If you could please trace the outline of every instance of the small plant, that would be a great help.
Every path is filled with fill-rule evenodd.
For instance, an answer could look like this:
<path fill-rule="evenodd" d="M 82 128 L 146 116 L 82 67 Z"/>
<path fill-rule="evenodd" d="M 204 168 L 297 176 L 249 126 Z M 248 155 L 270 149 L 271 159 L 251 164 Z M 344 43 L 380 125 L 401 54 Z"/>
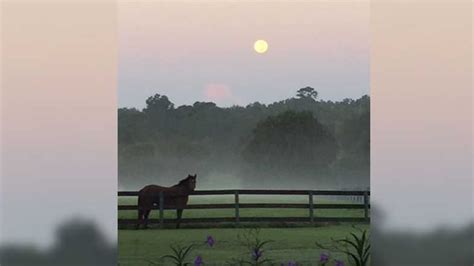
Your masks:
<path fill-rule="evenodd" d="M 335 251 L 343 253 L 347 255 L 349 259 L 353 261 L 356 266 L 365 266 L 369 265 L 370 253 L 370 247 L 369 238 L 367 230 L 361 230 L 361 235 L 356 235 L 355 233 L 351 233 L 350 236 L 344 239 L 334 240 L 331 246 L 325 246 L 317 242 L 316 243 L 317 246 L 323 249 Z M 340 266 L 344 266 L 344 262 L 339 260 L 335 260 L 335 265 Z M 329 255 L 326 261 L 323 265 L 329 261 Z M 324 257 L 321 254 L 321 259 Z M 321 260 L 319 263 L 323 263 Z"/>
<path fill-rule="evenodd" d="M 244 253 L 243 256 L 245 258 L 238 258 L 240 259 L 232 258 L 230 264 L 233 265 L 249 265 L 258 266 L 266 264 L 271 262 L 271 260 L 264 258 L 264 247 L 273 240 L 263 240 L 259 237 L 260 229 L 256 228 L 253 228 L 246 231 L 242 234 L 238 235 L 239 242 L 243 245 L 246 246 L 249 253 Z"/>
<path fill-rule="evenodd" d="M 195 259 L 194 262 L 194 266 L 202 266 L 204 263 L 202 258 L 199 254 Z"/>
<path fill-rule="evenodd" d="M 187 246 L 175 245 L 171 245 L 170 247 L 172 251 L 172 255 L 166 255 L 161 258 L 166 259 L 170 259 L 174 265 L 178 266 L 182 266 L 191 265 L 191 263 L 185 261 L 188 261 L 188 256 L 193 248 L 194 248 L 195 244 L 192 244 Z M 200 260 L 201 264 L 198 265 L 202 265 L 202 257 Z M 198 258 L 196 258 L 195 263 L 197 259 Z"/>
<path fill-rule="evenodd" d="M 187 246 L 178 245 L 180 244 L 171 245 L 170 248 L 172 250 L 172 254 L 166 255 L 161 258 L 163 259 L 168 259 L 172 261 L 173 265 L 180 266 L 193 265 L 189 261 L 188 257 L 192 251 L 198 244 L 195 243 Z M 212 248 L 215 244 L 215 239 L 210 235 L 208 235 L 205 241 L 200 243 L 199 245 L 206 245 Z M 204 265 L 203 257 L 199 255 L 195 257 L 193 264 L 195 266 L 200 266 Z"/>
<path fill-rule="evenodd" d="M 327 262 L 328 264 L 329 260 L 329 254 L 325 253 L 321 253 L 320 256 L 320 262 L 319 260 L 320 265 L 326 265 Z"/>
<path fill-rule="evenodd" d="M 215 243 L 215 242 L 214 238 L 210 235 L 208 235 L 206 239 L 205 244 L 206 244 L 210 247 L 213 247 Z"/>
<path fill-rule="evenodd" d="M 341 266 L 345 266 L 344 262 L 342 260 L 332 259 L 331 258 L 329 253 L 324 252 L 320 254 L 320 259 L 318 265 L 324 266 L 328 265 Z M 327 264 L 331 261 L 335 262 L 333 263 L 335 264 Z"/>

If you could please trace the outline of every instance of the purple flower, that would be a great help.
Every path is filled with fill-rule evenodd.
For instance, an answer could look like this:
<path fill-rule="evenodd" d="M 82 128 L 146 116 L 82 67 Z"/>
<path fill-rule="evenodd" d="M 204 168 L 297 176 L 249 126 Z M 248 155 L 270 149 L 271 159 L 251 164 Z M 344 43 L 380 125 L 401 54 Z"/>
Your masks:
<path fill-rule="evenodd" d="M 320 258 L 320 263 L 327 263 L 329 260 L 329 255 L 325 253 L 321 253 Z"/>
<path fill-rule="evenodd" d="M 252 253 L 252 256 L 255 261 L 258 261 L 261 256 L 262 258 L 263 252 L 263 251 L 259 249 L 254 249 Z"/>
<path fill-rule="evenodd" d="M 340 260 L 335 260 L 335 266 L 345 266 L 344 262 Z"/>
<path fill-rule="evenodd" d="M 201 256 L 199 254 L 195 259 L 194 264 L 195 266 L 199 266 L 203 265 L 203 261 Z"/>
<path fill-rule="evenodd" d="M 289 261 L 288 264 L 288 266 L 297 266 L 297 263 L 294 261 Z"/>
<path fill-rule="evenodd" d="M 215 242 L 214 238 L 213 237 L 209 235 L 210 236 L 207 236 L 206 244 L 211 247 L 213 247 L 213 246 Z"/>

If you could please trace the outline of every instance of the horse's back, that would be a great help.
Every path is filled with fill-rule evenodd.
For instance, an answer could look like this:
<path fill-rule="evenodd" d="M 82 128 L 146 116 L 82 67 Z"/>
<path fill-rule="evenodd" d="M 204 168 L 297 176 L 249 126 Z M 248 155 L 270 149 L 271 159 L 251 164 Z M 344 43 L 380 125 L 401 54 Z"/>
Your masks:
<path fill-rule="evenodd" d="M 164 187 L 156 185 L 148 185 L 144 187 L 139 191 L 139 195 L 150 193 L 157 193 L 165 190 L 169 188 L 165 187 Z"/>
<path fill-rule="evenodd" d="M 159 191 L 163 191 L 167 188 L 155 185 L 148 185 L 144 187 L 138 192 L 138 202 L 139 206 L 152 206 L 154 202 L 158 202 L 159 198 Z"/>

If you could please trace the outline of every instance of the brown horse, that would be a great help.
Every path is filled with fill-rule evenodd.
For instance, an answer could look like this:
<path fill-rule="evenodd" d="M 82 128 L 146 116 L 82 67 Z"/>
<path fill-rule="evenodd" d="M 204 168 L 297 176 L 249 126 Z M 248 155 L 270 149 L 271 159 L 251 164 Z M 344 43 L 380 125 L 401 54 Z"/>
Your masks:
<path fill-rule="evenodd" d="M 152 208 L 155 205 L 159 206 L 160 196 L 160 192 L 163 192 L 164 202 L 164 208 L 177 209 L 177 221 L 176 228 L 179 228 L 183 210 L 187 205 L 189 194 L 195 190 L 197 174 L 193 175 L 188 175 L 188 177 L 182 180 L 177 184 L 171 187 L 165 187 L 154 185 L 148 185 L 141 189 L 138 194 L 138 217 L 137 230 L 143 222 L 145 228 L 148 228 L 148 218 Z"/>

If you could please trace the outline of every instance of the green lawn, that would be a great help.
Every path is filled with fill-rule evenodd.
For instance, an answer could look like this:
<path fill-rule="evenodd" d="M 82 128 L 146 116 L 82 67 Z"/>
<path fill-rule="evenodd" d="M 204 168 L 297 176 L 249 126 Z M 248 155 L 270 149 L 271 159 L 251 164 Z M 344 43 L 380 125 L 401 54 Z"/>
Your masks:
<path fill-rule="evenodd" d="M 190 255 L 190 263 L 198 255 L 202 256 L 207 265 L 225 265 L 231 258 L 249 258 L 250 252 L 239 241 L 238 235 L 250 230 L 248 229 L 214 228 L 212 229 L 183 229 L 177 230 L 173 229 L 153 230 L 119 230 L 119 259 L 120 265 L 154 265 L 149 262 L 161 265 L 173 265 L 161 260 L 161 256 L 171 253 L 169 246 L 177 243 L 185 245 L 193 243 L 199 244 Z M 359 232 L 347 224 L 337 226 L 329 226 L 309 228 L 262 228 L 260 232 L 260 238 L 264 240 L 272 240 L 265 249 L 264 256 L 274 261 L 275 265 L 292 260 L 296 261 L 301 265 L 317 265 L 321 251 L 316 246 L 314 242 L 327 243 L 333 238 L 339 239 L 347 236 L 351 232 Z M 216 244 L 212 248 L 203 244 L 209 234 L 216 239 Z M 343 254 L 331 253 L 331 257 L 348 261 Z M 359 228 L 366 229 L 369 225 L 358 225 Z"/>
<path fill-rule="evenodd" d="M 225 265 L 231 258 L 248 258 L 250 253 L 244 245 L 238 240 L 238 236 L 249 230 L 244 228 L 213 228 L 211 229 L 179 229 L 119 230 L 119 257 L 120 265 L 173 265 L 159 259 L 164 255 L 171 253 L 170 245 L 179 243 L 183 245 L 194 243 L 199 244 L 191 255 L 190 262 L 197 255 L 201 255 L 205 261 L 207 265 Z M 339 239 L 348 236 L 350 232 L 358 231 L 350 225 L 331 225 L 316 227 L 271 228 L 267 225 L 260 229 L 260 238 L 266 240 L 272 240 L 265 249 L 265 257 L 271 259 L 278 265 L 289 260 L 296 260 L 301 265 L 317 265 L 321 251 L 316 246 L 314 242 L 327 243 L 333 238 Z M 308 210 L 304 209 L 240 209 L 241 217 L 277 217 L 294 216 L 308 217 Z M 240 203 L 307 203 L 307 196 L 244 196 L 240 198 Z M 212 210 L 184 210 L 183 218 L 211 217 L 234 217 L 234 209 L 214 209 Z M 315 210 L 315 216 L 348 217 L 363 217 L 363 210 Z M 233 203 L 233 196 L 195 196 L 190 198 L 190 204 L 222 203 Z M 136 205 L 136 197 L 122 197 L 118 200 L 120 205 Z M 202 245 L 208 235 L 212 235 L 216 240 L 216 245 L 212 248 Z M 136 211 L 119 211 L 119 218 L 136 218 Z M 315 203 L 354 203 L 347 200 L 323 200 L 316 198 Z M 165 218 L 175 218 L 175 211 L 165 211 Z M 333 257 L 347 261 L 346 257 L 341 254 L 335 253 Z M 151 213 L 151 218 L 158 218 L 158 210 Z M 361 225 L 356 226 L 365 229 L 370 225 Z"/>

